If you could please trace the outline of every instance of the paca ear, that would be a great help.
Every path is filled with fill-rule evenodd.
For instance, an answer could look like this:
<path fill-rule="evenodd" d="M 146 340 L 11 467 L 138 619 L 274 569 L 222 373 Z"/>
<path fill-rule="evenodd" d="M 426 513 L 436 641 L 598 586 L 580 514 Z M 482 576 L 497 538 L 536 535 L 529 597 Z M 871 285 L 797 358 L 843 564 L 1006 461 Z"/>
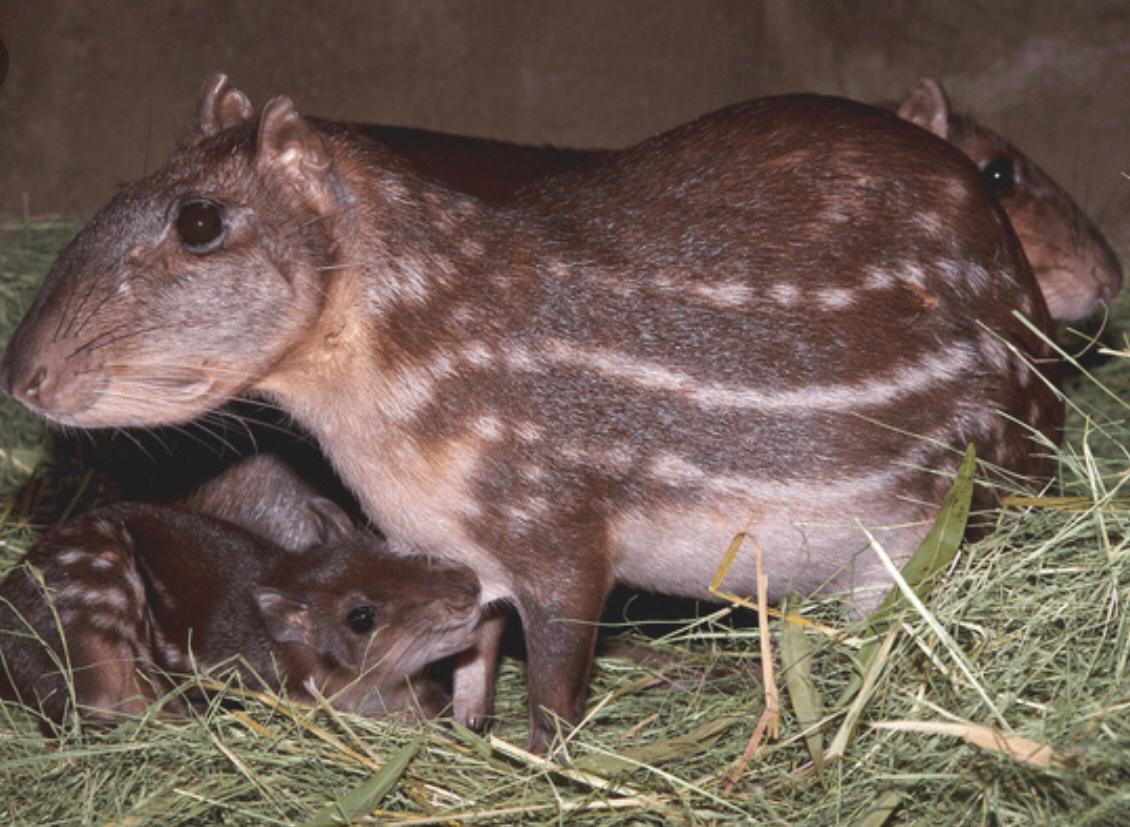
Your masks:
<path fill-rule="evenodd" d="M 218 71 L 211 74 L 205 82 L 197 111 L 197 129 L 202 136 L 207 137 L 227 128 L 254 117 L 254 110 L 246 95 L 232 86 L 224 73 Z"/>
<path fill-rule="evenodd" d="M 353 522 L 345 511 L 331 500 L 321 497 L 314 497 L 307 504 L 313 513 L 317 526 L 318 537 L 322 544 L 326 544 L 336 541 L 340 541 L 352 535 L 356 529 Z"/>
<path fill-rule="evenodd" d="M 256 588 L 253 593 L 256 603 L 269 635 L 277 643 L 298 643 L 308 645 L 312 644 L 312 627 L 308 605 L 274 589 L 266 588 Z"/>
<path fill-rule="evenodd" d="M 257 165 L 262 175 L 282 177 L 319 212 L 327 215 L 333 206 L 327 179 L 331 166 L 331 157 L 318 131 L 296 111 L 291 100 L 286 97 L 276 97 L 264 107 L 260 120 L 257 144 Z"/>
<path fill-rule="evenodd" d="M 923 76 L 904 97 L 897 110 L 898 116 L 931 132 L 944 140 L 949 140 L 950 104 L 943 88 L 937 80 Z"/>

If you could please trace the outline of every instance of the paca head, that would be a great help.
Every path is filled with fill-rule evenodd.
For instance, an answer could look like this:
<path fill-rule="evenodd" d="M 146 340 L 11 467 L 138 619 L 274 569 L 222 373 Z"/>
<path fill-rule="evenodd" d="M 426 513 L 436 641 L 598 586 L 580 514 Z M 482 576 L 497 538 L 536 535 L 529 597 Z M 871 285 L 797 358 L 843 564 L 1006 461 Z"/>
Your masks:
<path fill-rule="evenodd" d="M 193 137 L 165 167 L 121 190 L 62 251 L 0 362 L 0 387 L 30 408 L 55 421 L 87 427 L 120 426 L 189 420 L 231 396 L 280 358 L 298 330 L 306 327 L 324 302 L 322 265 L 330 260 L 333 241 L 325 220 L 333 179 L 330 157 L 319 134 L 281 97 L 270 102 L 257 120 L 246 98 L 217 73 L 206 85 Z M 158 416 L 149 398 L 161 398 Z"/>
<path fill-rule="evenodd" d="M 408 679 L 433 662 L 472 646 L 481 614 L 479 580 L 468 568 L 418 557 L 401 557 L 388 553 L 379 542 L 360 530 L 343 544 L 341 538 L 331 540 L 332 552 L 312 548 L 300 564 L 293 557 L 283 562 L 267 580 L 253 589 L 253 596 L 268 633 L 281 648 L 281 660 L 292 681 L 298 677 L 303 687 L 333 699 L 335 706 L 366 714 L 381 714 L 391 707 L 387 692 L 398 692 Z"/>
<path fill-rule="evenodd" d="M 999 135 L 969 118 L 953 112 L 943 87 L 934 79 L 923 77 L 899 104 L 898 114 L 953 144 L 974 162 L 1000 200 L 1032 266 L 1053 319 L 1071 321 L 1086 317 L 1117 294 L 1123 284 L 1122 266 L 1106 239 L 1070 196 L 1048 176 L 1033 161 Z"/>

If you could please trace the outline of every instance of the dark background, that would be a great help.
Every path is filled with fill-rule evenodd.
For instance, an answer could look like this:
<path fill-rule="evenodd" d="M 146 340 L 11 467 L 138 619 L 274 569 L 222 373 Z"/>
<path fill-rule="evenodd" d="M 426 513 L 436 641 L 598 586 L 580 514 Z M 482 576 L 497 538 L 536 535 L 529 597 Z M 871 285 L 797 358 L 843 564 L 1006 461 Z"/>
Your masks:
<path fill-rule="evenodd" d="M 1122 0 L 956 3 L 924 2 L 849 2 L 602 0 L 507 2 L 500 0 L 343 0 L 339 2 L 158 0 L 127 2 L 72 0 L 0 0 L 0 32 L 12 57 L 9 77 L 0 91 L 0 214 L 9 218 L 56 216 L 84 219 L 123 183 L 160 164 L 190 124 L 199 87 L 208 71 L 222 67 L 259 107 L 272 94 L 289 93 L 302 110 L 329 117 L 407 125 L 529 142 L 592 147 L 619 147 L 733 101 L 782 91 L 815 90 L 866 99 L 896 98 L 923 73 L 941 77 L 955 102 L 1012 139 L 1064 184 L 1097 219 L 1124 257 L 1130 250 L 1130 183 L 1121 174 L 1130 170 L 1130 2 Z"/>

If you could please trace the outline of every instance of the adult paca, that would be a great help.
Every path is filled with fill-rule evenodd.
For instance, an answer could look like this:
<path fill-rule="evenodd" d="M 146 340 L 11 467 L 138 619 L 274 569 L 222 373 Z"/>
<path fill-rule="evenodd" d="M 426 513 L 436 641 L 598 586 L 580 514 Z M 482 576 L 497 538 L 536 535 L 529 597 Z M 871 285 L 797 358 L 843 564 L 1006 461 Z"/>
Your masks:
<path fill-rule="evenodd" d="M 315 437 L 370 516 L 397 546 L 436 549 L 476 570 L 484 603 L 507 600 L 517 607 L 528 645 L 532 747 L 546 749 L 554 731 L 543 707 L 573 722 L 582 714 L 596 620 L 612 582 L 702 597 L 734 533 L 747 529 L 763 550 L 771 597 L 824 589 L 866 608 L 889 581 L 859 526 L 867 526 L 898 561 L 924 536 L 967 442 L 994 465 L 1022 474 L 1045 474 L 1028 429 L 1054 440 L 1063 406 L 1029 362 L 1048 356 L 1014 311 L 1047 328 L 1047 311 L 1018 243 L 986 183 L 958 151 L 892 114 L 850 101 L 807 95 L 763 99 L 728 107 L 593 165 L 546 179 L 501 209 L 421 179 L 384 148 L 348 126 L 303 117 L 284 96 L 247 118 L 238 93 L 216 78 L 201 103 L 196 136 L 163 168 L 121 190 L 63 251 L 4 355 L 0 386 L 54 422 L 87 428 L 185 422 L 238 393 L 256 393 L 289 410 Z M 727 589 L 754 592 L 753 556 L 741 555 L 730 570 Z"/>

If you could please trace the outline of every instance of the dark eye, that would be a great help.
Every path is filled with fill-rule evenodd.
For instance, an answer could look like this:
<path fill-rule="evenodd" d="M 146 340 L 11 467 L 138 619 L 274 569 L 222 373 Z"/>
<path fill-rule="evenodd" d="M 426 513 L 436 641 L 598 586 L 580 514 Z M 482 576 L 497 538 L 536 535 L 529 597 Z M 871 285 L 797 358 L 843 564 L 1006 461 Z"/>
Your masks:
<path fill-rule="evenodd" d="M 207 201 L 193 201 L 182 205 L 176 219 L 176 228 L 182 242 L 189 251 L 196 253 L 210 252 L 222 242 L 225 228 L 221 209 L 217 204 Z"/>
<path fill-rule="evenodd" d="M 374 629 L 378 615 L 377 608 L 371 605 L 361 605 L 353 608 L 347 613 L 345 621 L 352 631 L 360 635 L 366 634 L 370 633 Z"/>
<path fill-rule="evenodd" d="M 1001 157 L 992 160 L 982 168 L 982 173 L 986 180 L 996 193 L 1007 193 L 1015 186 L 1015 171 L 1012 159 L 1007 157 Z"/>

